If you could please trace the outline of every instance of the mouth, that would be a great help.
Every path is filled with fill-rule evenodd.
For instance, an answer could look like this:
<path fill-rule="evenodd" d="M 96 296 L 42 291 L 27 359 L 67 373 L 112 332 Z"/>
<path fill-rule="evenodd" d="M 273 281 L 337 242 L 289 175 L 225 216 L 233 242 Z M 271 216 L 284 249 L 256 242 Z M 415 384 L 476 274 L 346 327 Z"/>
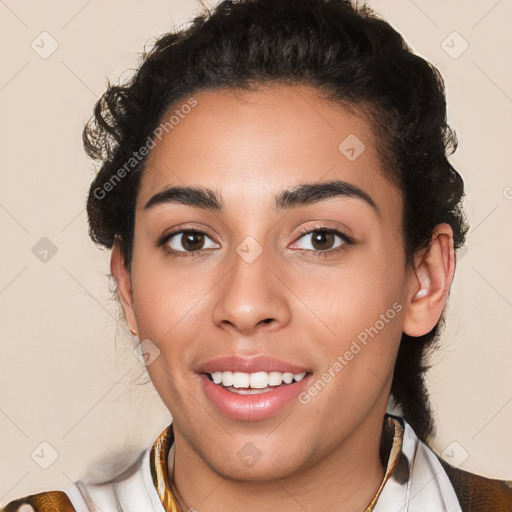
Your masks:
<path fill-rule="evenodd" d="M 207 398 L 217 411 L 229 419 L 251 422 L 263 420 L 280 414 L 291 407 L 304 407 L 299 403 L 298 396 L 306 387 L 312 376 L 312 372 L 303 372 L 297 373 L 272 371 L 268 372 L 259 371 L 252 373 L 225 371 L 218 371 L 198 374 Z"/>

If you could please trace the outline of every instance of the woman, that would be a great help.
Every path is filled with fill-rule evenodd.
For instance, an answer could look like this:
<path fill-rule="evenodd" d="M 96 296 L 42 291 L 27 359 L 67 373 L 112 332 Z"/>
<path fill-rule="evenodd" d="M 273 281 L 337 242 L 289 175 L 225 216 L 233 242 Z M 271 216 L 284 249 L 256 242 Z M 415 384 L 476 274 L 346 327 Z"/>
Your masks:
<path fill-rule="evenodd" d="M 184 31 L 167 34 L 156 43 L 129 84 L 108 88 L 83 134 L 86 152 L 102 166 L 89 191 L 88 208 L 91 238 L 111 250 L 111 270 L 129 330 L 139 341 L 150 378 L 174 420 L 128 470 L 100 486 L 78 481 L 67 490 L 42 493 L 11 502 L 4 511 L 224 510 L 469 511 L 512 509 L 512 492 L 507 483 L 469 474 L 449 466 L 427 446 L 435 429 L 424 380 L 427 350 L 435 345 L 455 269 L 455 252 L 464 243 L 467 227 L 461 207 L 464 182 L 446 158 L 457 142 L 447 123 L 442 79 L 435 68 L 413 53 L 391 27 L 367 9 L 339 0 L 249 0 L 223 3 L 209 16 L 199 17 Z M 386 413 L 391 396 L 401 415 Z"/>

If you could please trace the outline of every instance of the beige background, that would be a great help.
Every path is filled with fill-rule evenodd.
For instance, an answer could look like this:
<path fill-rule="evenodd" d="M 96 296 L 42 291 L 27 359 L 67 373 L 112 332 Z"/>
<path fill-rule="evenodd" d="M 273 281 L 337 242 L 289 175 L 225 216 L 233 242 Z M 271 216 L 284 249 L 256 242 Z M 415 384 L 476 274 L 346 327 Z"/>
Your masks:
<path fill-rule="evenodd" d="M 107 75 L 112 81 L 137 64 L 138 54 L 150 39 L 182 23 L 201 7 L 193 0 L 112 1 L 98 0 L 47 1 L 0 0 L 0 68 L 1 154 L 0 191 L 1 260 L 0 291 L 1 330 L 0 411 L 0 503 L 41 490 L 64 488 L 90 470 L 100 479 L 112 469 L 96 464 L 107 455 L 119 451 L 121 464 L 134 458 L 171 420 L 155 392 L 133 354 L 130 338 L 117 321 L 117 306 L 110 298 L 107 279 L 109 254 L 96 248 L 87 237 L 85 199 L 93 171 L 81 148 L 81 130 L 105 84 Z M 512 37 L 510 26 L 512 3 L 507 0 L 456 1 L 436 0 L 375 0 L 369 3 L 399 30 L 416 51 L 439 67 L 447 82 L 450 123 L 457 128 L 461 144 L 452 162 L 466 180 L 467 194 L 466 208 L 472 226 L 466 252 L 458 264 L 442 351 L 437 354 L 429 380 L 438 423 L 435 447 L 451 462 L 473 472 L 512 479 L 512 373 L 510 369 L 512 358 L 512 203 L 511 146 L 512 78 L 509 60 Z M 43 263 L 33 252 L 33 247 L 46 236 L 58 250 Z M 38 461 L 51 462 L 52 449 L 41 443 L 48 442 L 59 455 L 48 469 L 42 469 L 30 455 L 45 453 Z M 31 47 L 32 41 L 39 52 L 51 50 L 52 37 L 59 44 L 56 52 L 44 59 Z"/>

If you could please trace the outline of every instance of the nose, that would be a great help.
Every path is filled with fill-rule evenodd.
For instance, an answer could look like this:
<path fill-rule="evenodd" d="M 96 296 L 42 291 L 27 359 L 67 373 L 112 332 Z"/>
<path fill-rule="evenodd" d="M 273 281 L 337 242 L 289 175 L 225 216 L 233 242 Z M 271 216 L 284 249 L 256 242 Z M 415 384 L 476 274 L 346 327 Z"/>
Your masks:
<path fill-rule="evenodd" d="M 271 251 L 264 250 L 254 261 L 246 260 L 235 252 L 229 263 L 231 269 L 222 281 L 222 285 L 216 288 L 217 298 L 213 310 L 213 320 L 215 324 L 223 328 L 231 326 L 244 334 L 253 334 L 260 329 L 267 330 L 274 330 L 287 324 L 290 320 L 290 290 L 283 281 L 272 259 Z"/>

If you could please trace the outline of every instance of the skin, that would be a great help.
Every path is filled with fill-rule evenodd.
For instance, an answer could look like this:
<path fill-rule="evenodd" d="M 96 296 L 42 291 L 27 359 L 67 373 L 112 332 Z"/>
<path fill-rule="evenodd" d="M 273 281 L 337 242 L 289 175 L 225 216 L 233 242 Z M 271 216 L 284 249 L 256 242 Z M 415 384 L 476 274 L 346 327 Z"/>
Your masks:
<path fill-rule="evenodd" d="M 314 88 L 279 85 L 241 94 L 227 90 L 194 94 L 198 105 L 151 150 L 137 199 L 132 272 L 127 271 L 117 242 L 112 250 L 111 267 L 130 329 L 156 345 L 161 353 L 147 368 L 153 384 L 174 418 L 175 443 L 169 457 L 181 508 L 212 512 L 229 510 L 266 511 L 332 510 L 361 511 L 370 502 L 385 475 L 378 449 L 401 332 L 417 337 L 430 331 L 442 314 L 455 269 L 452 230 L 446 223 L 437 226 L 430 248 L 416 254 L 414 267 L 406 266 L 401 224 L 403 206 L 400 191 L 385 177 L 371 126 L 362 114 L 322 100 Z M 311 369 L 313 382 L 320 378 L 366 327 L 372 326 L 396 302 L 402 310 L 306 405 L 294 401 L 273 417 L 257 421 L 231 420 L 220 413 L 204 394 L 194 367 L 218 356 L 269 354 Z M 301 184 L 340 179 L 359 187 L 372 198 L 379 212 L 357 197 L 336 197 L 278 212 L 274 208 L 274 196 L 285 189 Z M 211 187 L 223 198 L 223 212 L 212 212 L 189 205 L 170 203 L 144 209 L 145 202 L 165 188 L 176 184 Z M 207 233 L 202 256 L 174 257 L 156 244 L 159 238 L 180 225 Z M 342 230 L 356 241 L 352 246 L 336 236 L 314 246 L 313 234 L 298 235 L 301 228 L 318 229 L 318 225 Z M 365 143 L 365 150 L 352 162 L 337 147 L 351 133 Z M 248 237 L 255 239 L 264 252 L 249 264 L 235 250 Z M 250 441 L 263 455 L 253 467 L 247 467 L 236 455 Z M 172 247 L 186 255 L 181 234 L 173 237 Z M 317 248 L 325 247 L 322 257 L 312 255 Z"/>

